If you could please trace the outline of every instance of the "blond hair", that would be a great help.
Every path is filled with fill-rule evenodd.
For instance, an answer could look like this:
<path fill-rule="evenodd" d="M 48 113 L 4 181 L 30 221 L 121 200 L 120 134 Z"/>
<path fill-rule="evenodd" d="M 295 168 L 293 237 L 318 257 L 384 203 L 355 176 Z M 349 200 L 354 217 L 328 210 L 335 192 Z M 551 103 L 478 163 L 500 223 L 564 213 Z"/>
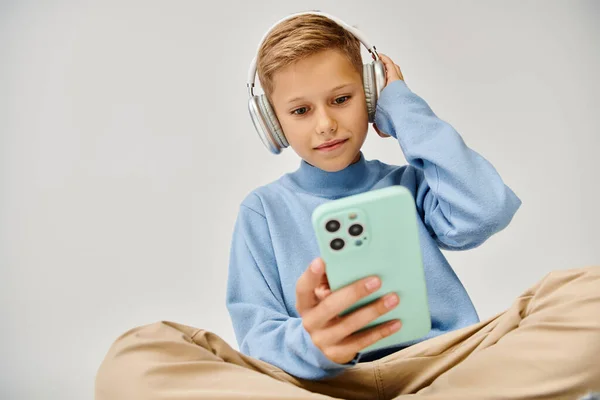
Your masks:
<path fill-rule="evenodd" d="M 363 75 L 363 67 L 360 50 L 360 41 L 352 34 L 332 20 L 322 15 L 308 14 L 303 14 L 284 21 L 276 26 L 267 36 L 259 48 L 257 59 L 257 71 L 261 86 L 268 99 L 271 100 L 270 95 L 274 89 L 273 76 L 277 71 L 306 57 L 328 49 L 337 49 L 347 56 L 349 60 L 360 75 Z"/>

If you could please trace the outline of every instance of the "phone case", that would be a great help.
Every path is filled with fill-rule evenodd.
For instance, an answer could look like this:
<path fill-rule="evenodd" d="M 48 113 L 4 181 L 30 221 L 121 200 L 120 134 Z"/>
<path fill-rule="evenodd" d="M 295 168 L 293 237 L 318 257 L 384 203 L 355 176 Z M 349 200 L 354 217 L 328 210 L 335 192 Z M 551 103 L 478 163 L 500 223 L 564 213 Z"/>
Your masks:
<path fill-rule="evenodd" d="M 380 277 L 382 284 L 380 289 L 349 308 L 342 315 L 373 301 L 388 293 L 396 292 L 401 300 L 398 306 L 367 325 L 365 329 L 393 319 L 400 319 L 403 325 L 399 331 L 362 350 L 364 352 L 391 346 L 418 339 L 426 335 L 431 330 L 431 319 L 428 305 L 426 285 L 419 239 L 416 208 L 413 196 L 407 189 L 401 186 L 392 186 L 328 202 L 317 207 L 312 214 L 312 222 L 322 257 L 326 265 L 326 271 L 331 290 L 334 291 L 367 276 L 376 275 Z"/>

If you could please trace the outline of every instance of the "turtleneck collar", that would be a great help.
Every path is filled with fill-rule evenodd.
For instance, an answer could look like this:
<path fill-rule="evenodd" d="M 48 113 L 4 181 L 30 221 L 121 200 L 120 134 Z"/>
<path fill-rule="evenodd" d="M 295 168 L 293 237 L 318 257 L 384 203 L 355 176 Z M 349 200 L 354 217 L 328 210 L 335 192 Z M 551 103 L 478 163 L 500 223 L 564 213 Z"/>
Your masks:
<path fill-rule="evenodd" d="M 361 151 L 359 160 L 340 171 L 334 172 L 328 172 L 320 169 L 302 160 L 299 168 L 294 172 L 286 175 L 290 184 L 299 188 L 303 191 L 323 197 L 332 198 L 340 198 L 359 193 L 369 190 L 376 182 L 377 178 L 377 169 L 372 165 L 373 161 L 367 161 Z"/>

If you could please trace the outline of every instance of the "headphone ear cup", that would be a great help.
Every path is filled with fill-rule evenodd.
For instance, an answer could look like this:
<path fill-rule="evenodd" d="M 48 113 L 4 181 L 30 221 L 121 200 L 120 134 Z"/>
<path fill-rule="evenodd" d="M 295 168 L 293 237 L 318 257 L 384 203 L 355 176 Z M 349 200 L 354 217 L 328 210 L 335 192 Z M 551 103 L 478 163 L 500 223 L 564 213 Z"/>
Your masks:
<path fill-rule="evenodd" d="M 379 59 L 368 64 L 363 64 L 363 82 L 369 118 L 369 122 L 374 123 L 377 101 L 385 85 L 385 68 L 383 64 Z"/>
<path fill-rule="evenodd" d="M 375 114 L 377 98 L 376 83 L 375 84 L 373 65 L 372 63 L 363 65 L 363 83 L 365 95 L 368 114 L 368 119 L 370 123 L 374 122 L 374 118 Z"/>
<path fill-rule="evenodd" d="M 253 96 L 249 98 L 248 105 L 249 113 L 256 131 L 264 145 L 272 154 L 279 154 L 283 148 L 287 147 L 288 143 L 283 133 L 276 117 L 266 98 L 263 96 Z"/>
<path fill-rule="evenodd" d="M 264 145 L 271 153 L 276 154 L 280 153 L 281 150 L 278 144 L 274 139 L 269 126 L 268 118 L 262 110 L 261 101 L 259 96 L 250 96 L 248 103 L 248 110 L 254 126 L 257 133 Z"/>
<path fill-rule="evenodd" d="M 258 101 L 261 111 L 265 117 L 270 135 L 276 142 L 278 146 L 282 149 L 288 147 L 289 145 L 274 111 L 271 106 L 265 94 L 259 95 L 259 101 Z"/>
<path fill-rule="evenodd" d="M 379 99 L 381 92 L 386 85 L 386 77 L 385 66 L 381 60 L 377 60 L 372 62 L 373 68 L 374 78 L 377 96 L 377 99 Z"/>
<path fill-rule="evenodd" d="M 375 91 L 375 83 L 373 75 L 373 66 L 370 64 L 363 64 L 363 86 L 365 90 L 365 98 L 367 102 L 367 112 L 369 115 L 369 122 L 373 122 L 375 119 L 375 108 L 377 100 L 374 96 L 376 96 Z"/>

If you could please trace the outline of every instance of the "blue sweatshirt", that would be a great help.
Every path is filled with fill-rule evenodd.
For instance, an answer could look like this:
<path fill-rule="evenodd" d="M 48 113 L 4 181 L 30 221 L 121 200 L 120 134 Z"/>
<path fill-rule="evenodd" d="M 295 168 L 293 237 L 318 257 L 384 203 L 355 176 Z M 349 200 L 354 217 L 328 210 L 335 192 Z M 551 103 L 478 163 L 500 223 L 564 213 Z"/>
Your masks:
<path fill-rule="evenodd" d="M 518 197 L 505 185 L 493 166 L 480 155 L 469 148 L 451 125 L 438 118 L 424 100 L 410 90 L 403 81 L 397 80 L 385 87 L 378 102 L 375 122 L 380 129 L 396 138 L 409 165 L 393 166 L 374 160 L 367 161 L 362 153 L 359 161 L 338 172 L 325 172 L 303 161 L 297 170 L 251 192 L 242 202 L 232 238 L 227 293 L 227 305 L 241 352 L 274 365 L 297 377 L 316 380 L 332 376 L 358 361 L 377 359 L 414 343 L 406 343 L 396 347 L 360 355 L 351 363 L 342 365 L 330 361 L 312 342 L 295 308 L 295 288 L 297 280 L 313 259 L 320 255 L 311 224 L 311 214 L 318 205 L 331 200 L 393 185 L 401 185 L 413 192 L 419 217 L 419 231 L 433 328 L 423 340 L 476 323 L 479 317 L 462 284 L 439 249 L 462 250 L 474 248 L 508 225 L 521 203 Z"/>

